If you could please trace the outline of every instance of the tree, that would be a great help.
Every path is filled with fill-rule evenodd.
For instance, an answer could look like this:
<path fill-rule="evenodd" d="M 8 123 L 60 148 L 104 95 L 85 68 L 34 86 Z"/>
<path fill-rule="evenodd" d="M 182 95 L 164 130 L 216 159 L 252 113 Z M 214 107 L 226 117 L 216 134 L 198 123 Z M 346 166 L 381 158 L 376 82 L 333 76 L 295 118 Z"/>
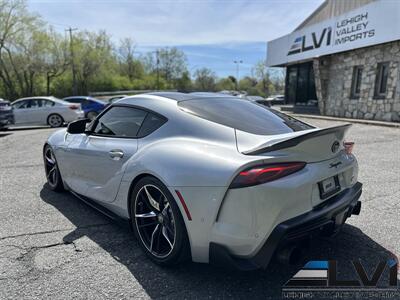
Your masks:
<path fill-rule="evenodd" d="M 7 97 L 12 98 L 33 93 L 34 83 L 34 79 L 38 72 L 35 60 L 39 59 L 37 55 L 31 56 L 35 49 L 41 48 L 38 34 L 43 28 L 44 24 L 38 17 L 27 10 L 26 2 L 22 0 L 2 0 L 0 4 L 0 79 L 5 89 L 5 93 Z"/>
<path fill-rule="evenodd" d="M 160 80 L 160 78 L 164 78 L 167 83 L 172 87 L 177 87 L 175 86 L 178 82 L 177 79 L 184 77 L 184 73 L 188 72 L 187 67 L 187 62 L 186 55 L 180 50 L 175 47 L 171 48 L 162 48 L 152 52 L 148 53 L 142 59 L 144 67 L 145 72 L 151 73 L 157 76 L 158 80 Z"/>
<path fill-rule="evenodd" d="M 186 72 L 183 72 L 182 76 L 176 80 L 175 86 L 177 90 L 183 92 L 187 92 L 191 90 L 192 88 L 192 84 L 189 72 L 188 71 L 184 71 Z"/>
<path fill-rule="evenodd" d="M 216 85 L 216 89 L 217 91 L 230 90 L 235 90 L 236 88 L 236 80 L 234 77 L 230 76 L 228 77 L 219 79 Z"/>
<path fill-rule="evenodd" d="M 112 69 L 115 69 L 115 58 L 112 51 L 112 45 L 109 37 L 104 30 L 96 33 L 86 31 L 78 33 L 74 40 L 74 46 L 75 60 L 77 67 L 77 73 L 79 92 L 84 95 L 88 92 L 94 77 L 99 77 L 101 76 L 108 77 L 112 75 Z"/>
<path fill-rule="evenodd" d="M 284 89 L 284 72 L 277 68 L 267 68 L 263 60 L 254 66 L 252 76 L 246 76 L 238 83 L 236 77 L 230 76 L 217 80 L 216 74 L 208 68 L 199 69 L 194 74 L 194 82 L 192 82 L 187 66 L 187 61 L 185 53 L 177 48 L 162 48 L 150 52 L 143 56 L 136 56 L 136 45 L 133 39 L 129 37 L 121 40 L 117 47 L 112 43 L 109 35 L 104 31 L 95 32 L 83 31 L 74 33 L 72 48 L 74 55 L 74 67 L 80 95 L 93 91 L 106 91 L 134 89 L 177 89 L 181 91 L 189 91 L 193 89 L 205 91 L 224 90 L 233 90 L 238 87 L 250 94 L 267 96 L 272 93 L 282 93 Z M 68 66 L 71 62 L 69 43 L 63 36 L 57 33 L 38 16 L 28 12 L 26 0 L 0 0 L 0 94 L 11 99 L 22 96 L 28 96 L 54 92 L 58 96 L 65 96 L 70 93 L 72 84 L 72 73 Z"/>
<path fill-rule="evenodd" d="M 255 88 L 258 82 L 257 83 L 257 79 L 249 76 L 246 76 L 240 80 L 239 83 L 239 90 L 243 90 L 251 94 L 257 93 L 255 90 Z"/>
<path fill-rule="evenodd" d="M 134 55 L 136 46 L 132 38 L 125 38 L 120 41 L 120 44 L 118 54 L 121 71 L 122 75 L 128 76 L 130 80 L 141 78 L 144 74 L 144 69 L 142 64 L 139 59 L 135 59 Z"/>
<path fill-rule="evenodd" d="M 195 71 L 194 75 L 195 79 L 195 83 L 194 84 L 196 89 L 202 91 L 213 91 L 215 90 L 216 80 L 216 76 L 214 72 L 210 69 L 206 68 L 202 68 Z"/>
<path fill-rule="evenodd" d="M 271 82 L 267 70 L 266 63 L 263 59 L 263 61 L 259 61 L 253 68 L 253 72 L 259 81 L 260 84 L 258 86 L 264 96 L 266 96 L 270 95 L 270 86 Z"/>
<path fill-rule="evenodd" d="M 283 94 L 284 94 L 285 84 L 286 69 L 285 68 L 281 68 L 277 67 L 275 68 L 269 68 L 270 77 L 275 89 L 276 93 Z"/>
<path fill-rule="evenodd" d="M 183 73 L 187 71 L 187 62 L 186 56 L 183 52 L 175 47 L 171 48 L 171 49 L 167 48 L 159 49 L 158 54 L 159 66 L 162 71 L 164 77 L 167 82 L 171 82 L 171 80 L 181 77 Z"/>
<path fill-rule="evenodd" d="M 270 68 L 266 67 L 266 61 L 260 61 L 253 67 L 253 72 L 258 80 L 259 82 L 257 86 L 259 90 L 264 96 L 268 96 L 275 93 L 280 92 L 278 93 L 283 93 L 284 87 L 284 80 L 285 76 L 283 68 Z"/>
<path fill-rule="evenodd" d="M 47 47 L 42 51 L 43 59 L 43 69 L 45 73 L 46 79 L 46 94 L 50 96 L 51 81 L 56 78 L 62 75 L 67 69 L 70 64 L 70 59 L 68 51 L 68 43 L 63 37 L 52 30 L 45 36 Z"/>

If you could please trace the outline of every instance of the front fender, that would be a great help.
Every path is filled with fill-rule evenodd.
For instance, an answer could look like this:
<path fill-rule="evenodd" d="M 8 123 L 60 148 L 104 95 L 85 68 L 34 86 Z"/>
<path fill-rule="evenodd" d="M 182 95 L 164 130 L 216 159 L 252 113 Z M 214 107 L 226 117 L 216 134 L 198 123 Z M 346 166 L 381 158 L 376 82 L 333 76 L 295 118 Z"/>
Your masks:
<path fill-rule="evenodd" d="M 65 184 L 69 174 L 68 168 L 68 162 L 66 159 L 66 154 L 68 146 L 73 139 L 74 139 L 76 135 L 66 133 L 68 129 L 64 128 L 57 131 L 50 135 L 46 142 L 44 146 L 47 144 L 51 146 L 55 155 L 61 176 Z"/>
<path fill-rule="evenodd" d="M 61 128 L 63 129 L 58 130 L 50 135 L 48 138 L 46 143 L 48 144 L 54 149 L 60 146 L 63 146 L 65 143 L 67 139 L 67 129 L 65 128 Z"/>

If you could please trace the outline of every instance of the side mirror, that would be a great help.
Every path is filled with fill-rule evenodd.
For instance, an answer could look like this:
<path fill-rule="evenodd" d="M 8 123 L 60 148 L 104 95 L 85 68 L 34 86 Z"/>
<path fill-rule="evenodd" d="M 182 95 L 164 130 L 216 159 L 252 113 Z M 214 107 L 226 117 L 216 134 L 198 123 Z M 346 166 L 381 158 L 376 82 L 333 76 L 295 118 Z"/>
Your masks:
<path fill-rule="evenodd" d="M 68 124 L 67 131 L 68 133 L 72 134 L 76 134 L 85 133 L 86 131 L 86 124 L 90 122 L 90 119 L 81 119 L 72 122 Z"/>

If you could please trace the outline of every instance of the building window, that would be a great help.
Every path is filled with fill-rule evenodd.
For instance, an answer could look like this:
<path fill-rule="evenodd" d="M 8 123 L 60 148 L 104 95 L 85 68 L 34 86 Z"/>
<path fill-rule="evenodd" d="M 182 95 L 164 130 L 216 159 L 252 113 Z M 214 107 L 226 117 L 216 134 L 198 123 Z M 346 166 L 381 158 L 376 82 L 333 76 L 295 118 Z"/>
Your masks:
<path fill-rule="evenodd" d="M 351 98 L 355 99 L 359 98 L 360 94 L 360 90 L 361 84 L 362 75 L 363 67 L 361 66 L 354 66 L 353 71 L 352 81 L 351 90 Z"/>
<path fill-rule="evenodd" d="M 385 98 L 387 91 L 387 83 L 389 68 L 389 62 L 382 62 L 384 63 L 379 63 L 377 69 L 375 85 L 375 90 L 374 94 L 375 98 Z"/>

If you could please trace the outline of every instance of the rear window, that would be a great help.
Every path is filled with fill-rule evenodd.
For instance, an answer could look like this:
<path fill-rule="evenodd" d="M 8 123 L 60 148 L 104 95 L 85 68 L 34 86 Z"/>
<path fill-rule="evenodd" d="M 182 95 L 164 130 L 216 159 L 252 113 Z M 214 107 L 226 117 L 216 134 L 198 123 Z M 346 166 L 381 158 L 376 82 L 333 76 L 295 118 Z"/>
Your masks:
<path fill-rule="evenodd" d="M 262 105 L 252 102 L 235 98 L 207 98 L 205 99 L 197 99 L 182 101 L 178 103 L 179 107 L 185 111 L 192 114 L 210 121 L 234 128 L 243 131 L 260 135 L 270 135 L 287 133 L 315 128 L 296 119 Z"/>
<path fill-rule="evenodd" d="M 148 135 L 163 125 L 166 121 L 166 119 L 151 113 L 148 113 L 139 131 L 138 135 L 139 137 L 143 137 Z"/>
<path fill-rule="evenodd" d="M 66 99 L 62 99 L 65 101 L 72 103 L 81 103 L 82 101 L 81 99 L 75 98 L 70 98 Z"/>

